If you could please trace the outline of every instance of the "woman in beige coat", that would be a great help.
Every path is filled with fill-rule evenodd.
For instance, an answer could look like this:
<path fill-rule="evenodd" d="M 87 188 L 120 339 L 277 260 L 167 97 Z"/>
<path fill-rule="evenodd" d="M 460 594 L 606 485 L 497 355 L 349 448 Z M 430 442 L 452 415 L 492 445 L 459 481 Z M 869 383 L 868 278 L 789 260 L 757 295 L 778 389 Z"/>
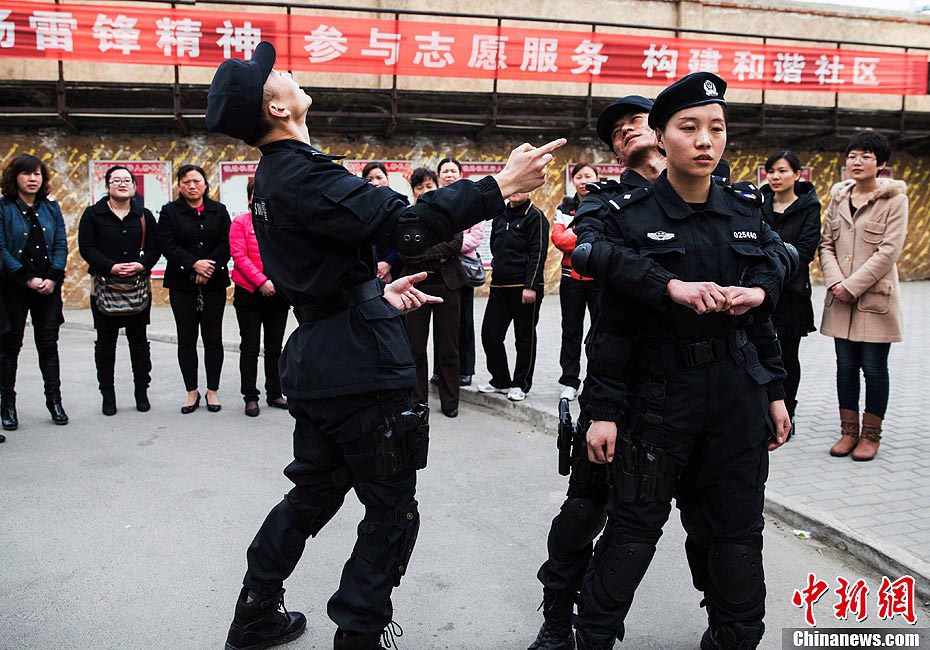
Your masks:
<path fill-rule="evenodd" d="M 897 262 L 906 237 L 908 216 L 908 201 L 905 182 L 876 177 L 888 161 L 891 151 L 888 139 L 872 130 L 856 134 L 846 148 L 846 179 L 832 188 L 820 248 L 820 261 L 827 293 L 821 329 L 822 334 L 834 337 L 837 359 L 837 385 L 841 422 L 841 438 L 829 449 L 832 456 L 846 456 L 852 453 L 853 460 L 868 461 L 876 455 L 880 443 L 882 422 L 887 407 L 889 391 L 888 357 L 891 342 L 903 340 Z M 860 368 L 865 378 L 866 392 L 861 434 L 858 421 Z"/>

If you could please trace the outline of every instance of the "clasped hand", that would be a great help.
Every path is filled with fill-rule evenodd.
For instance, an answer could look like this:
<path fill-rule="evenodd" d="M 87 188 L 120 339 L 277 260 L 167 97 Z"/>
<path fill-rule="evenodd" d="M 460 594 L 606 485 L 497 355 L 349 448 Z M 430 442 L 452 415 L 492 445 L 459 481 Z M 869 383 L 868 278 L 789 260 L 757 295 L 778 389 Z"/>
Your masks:
<path fill-rule="evenodd" d="M 670 298 L 676 303 L 690 308 L 699 314 L 715 312 L 725 312 L 730 315 L 741 315 L 763 303 L 766 296 L 765 291 L 758 287 L 741 287 L 735 286 L 723 287 L 713 282 L 685 282 L 678 280 L 671 280 L 667 286 L 667 292 Z"/>

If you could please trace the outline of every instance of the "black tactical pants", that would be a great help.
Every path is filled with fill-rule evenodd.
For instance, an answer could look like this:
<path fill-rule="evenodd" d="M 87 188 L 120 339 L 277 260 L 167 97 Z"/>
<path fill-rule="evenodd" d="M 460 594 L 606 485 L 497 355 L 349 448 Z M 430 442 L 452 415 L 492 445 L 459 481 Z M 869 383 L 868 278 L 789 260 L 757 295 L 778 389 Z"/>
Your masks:
<path fill-rule="evenodd" d="M 365 508 L 365 515 L 358 528 L 358 538 L 351 556 L 344 566 L 339 587 L 328 603 L 328 614 L 342 630 L 367 634 L 378 632 L 390 623 L 393 611 L 390 596 L 405 571 L 419 527 L 419 516 L 415 499 L 416 474 L 412 468 L 390 477 L 377 469 L 378 429 L 388 417 L 402 412 L 410 406 L 408 391 L 388 391 L 317 400 L 289 399 L 289 409 L 296 422 L 294 433 L 294 460 L 285 470 L 285 475 L 296 485 L 269 514 L 248 550 L 248 568 L 243 585 L 257 592 L 268 594 L 276 592 L 295 567 L 303 552 L 307 538 L 315 536 L 340 508 L 349 489 L 353 488 Z"/>
<path fill-rule="evenodd" d="M 725 634 L 717 636 L 722 648 L 736 647 L 729 640 L 761 636 L 765 594 L 762 566 L 762 543 L 764 484 L 767 477 L 768 401 L 764 387 L 751 376 L 741 352 L 695 368 L 666 369 L 664 398 L 660 406 L 656 446 L 679 466 L 692 472 L 690 494 L 679 494 L 682 500 L 704 504 L 702 509 L 686 510 L 686 530 L 703 531 L 707 576 L 705 592 L 708 604 Z M 625 618 L 637 587 L 648 568 L 670 510 L 670 498 L 621 497 L 614 488 L 607 505 L 608 520 L 583 582 L 576 625 L 595 637 L 623 639 Z M 654 410 L 646 400 L 655 378 L 648 378 L 633 388 L 628 426 L 635 439 L 644 434 L 643 415 Z M 619 443 L 613 471 L 621 458 Z"/>
<path fill-rule="evenodd" d="M 596 465 L 587 460 L 587 449 L 579 449 L 572 466 L 567 497 L 562 505 L 559 513 L 552 521 L 547 543 L 548 557 L 538 571 L 537 577 L 546 589 L 550 589 L 570 597 L 574 600 L 580 588 L 590 560 L 595 538 L 599 535 L 606 522 L 606 507 L 609 491 L 609 487 L 604 466 Z"/>

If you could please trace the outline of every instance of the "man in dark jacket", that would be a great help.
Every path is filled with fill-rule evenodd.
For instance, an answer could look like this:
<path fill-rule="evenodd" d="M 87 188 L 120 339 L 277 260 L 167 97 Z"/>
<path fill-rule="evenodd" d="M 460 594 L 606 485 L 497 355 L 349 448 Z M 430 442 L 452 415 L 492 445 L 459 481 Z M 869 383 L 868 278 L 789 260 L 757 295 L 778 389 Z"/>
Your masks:
<path fill-rule="evenodd" d="M 526 192 L 510 195 L 505 213 L 493 220 L 490 241 L 492 257 L 492 273 L 489 299 L 482 326 L 482 341 L 491 378 L 490 383 L 479 385 L 478 390 L 485 393 L 496 392 L 505 393 L 511 401 L 522 401 L 531 388 L 537 347 L 536 329 L 544 288 L 544 270 L 549 238 L 549 223 L 541 211 L 533 205 Z M 516 360 L 513 375 L 510 374 L 504 342 L 511 321 L 514 325 Z"/>
<path fill-rule="evenodd" d="M 295 486 L 269 514 L 248 550 L 248 567 L 227 640 L 226 648 L 271 647 L 299 637 L 307 626 L 304 615 L 283 610 L 283 583 L 298 563 L 308 538 L 316 535 L 340 508 L 348 491 L 353 488 L 366 510 L 351 557 L 344 567 L 340 586 L 328 604 L 328 614 L 338 625 L 333 645 L 338 649 L 381 649 L 379 638 L 392 620 L 391 593 L 406 571 L 420 524 L 415 497 L 416 470 L 425 466 L 428 424 L 425 412 L 407 410 L 417 377 L 400 314 L 436 300 L 413 287 L 425 274 L 401 278 L 386 286 L 376 276 L 376 261 L 371 254 L 371 244 L 391 247 L 411 257 L 482 220 L 501 214 L 504 196 L 533 190 L 544 182 L 551 151 L 565 143 L 560 139 L 538 149 L 524 144 L 514 151 L 501 173 L 476 182 L 462 181 L 425 195 L 412 208 L 392 189 L 374 186 L 334 162 L 335 158 L 312 147 L 306 120 L 311 101 L 287 73 L 274 70 L 275 49 L 265 41 L 257 47 L 251 61 L 227 60 L 221 64 L 208 91 L 207 127 L 260 147 L 263 155 L 256 172 L 252 208 L 253 220 L 266 274 L 294 308 L 300 325 L 290 338 L 281 359 L 281 380 L 295 424 L 293 461 L 284 472 Z"/>

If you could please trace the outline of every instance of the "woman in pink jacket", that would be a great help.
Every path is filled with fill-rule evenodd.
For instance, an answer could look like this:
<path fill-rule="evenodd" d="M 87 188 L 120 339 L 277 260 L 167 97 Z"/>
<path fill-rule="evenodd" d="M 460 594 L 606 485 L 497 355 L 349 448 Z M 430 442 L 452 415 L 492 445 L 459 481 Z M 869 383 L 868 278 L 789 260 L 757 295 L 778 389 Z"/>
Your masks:
<path fill-rule="evenodd" d="M 240 361 L 241 389 L 245 402 L 245 415 L 252 417 L 259 415 L 257 380 L 258 355 L 260 347 L 261 331 L 264 326 L 264 353 L 265 387 L 267 404 L 272 407 L 286 409 L 287 403 L 281 392 L 278 364 L 290 305 L 276 291 L 273 282 L 265 276 L 250 213 L 244 213 L 233 219 L 230 228 L 230 250 L 234 265 L 232 279 L 235 285 L 234 303 L 240 330 Z M 253 182 L 250 178 L 247 188 L 250 206 L 252 200 Z"/>

